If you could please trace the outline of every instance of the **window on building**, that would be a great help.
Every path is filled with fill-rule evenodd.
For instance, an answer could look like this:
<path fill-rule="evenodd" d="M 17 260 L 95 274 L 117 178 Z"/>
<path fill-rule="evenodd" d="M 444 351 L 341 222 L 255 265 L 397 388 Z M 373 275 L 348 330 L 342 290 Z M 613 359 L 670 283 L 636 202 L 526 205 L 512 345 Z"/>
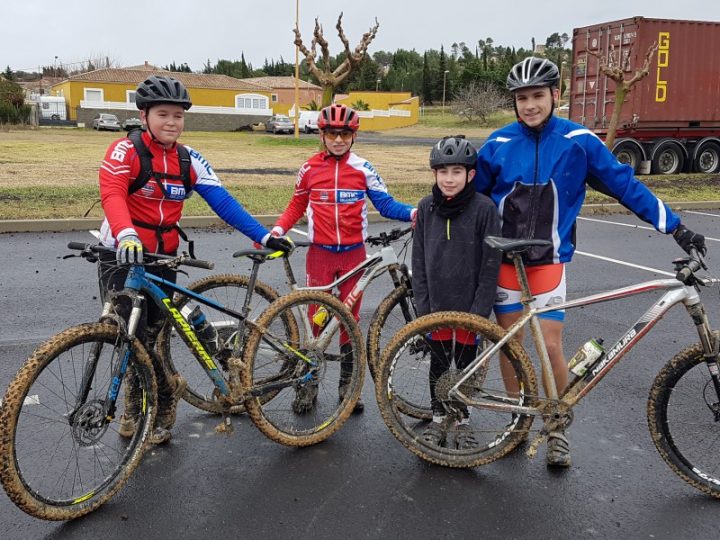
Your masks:
<path fill-rule="evenodd" d="M 104 93 L 103 89 L 84 88 L 84 101 L 103 102 L 104 100 Z"/>
<path fill-rule="evenodd" d="M 265 96 L 254 94 L 243 94 L 236 96 L 235 100 L 236 104 L 236 108 L 255 109 L 269 109 L 268 98 Z"/>
<path fill-rule="evenodd" d="M 126 93 L 127 102 L 130 103 L 135 103 L 136 93 L 136 91 L 132 90 L 127 90 Z"/>
<path fill-rule="evenodd" d="M 278 95 L 276 94 L 271 94 L 271 101 L 274 103 L 278 102 Z"/>

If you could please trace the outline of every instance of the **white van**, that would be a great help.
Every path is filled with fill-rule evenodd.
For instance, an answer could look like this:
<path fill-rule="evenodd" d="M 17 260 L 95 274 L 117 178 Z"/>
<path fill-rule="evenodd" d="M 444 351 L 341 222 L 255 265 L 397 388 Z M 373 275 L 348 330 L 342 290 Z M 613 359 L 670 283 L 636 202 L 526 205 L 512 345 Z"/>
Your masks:
<path fill-rule="evenodd" d="M 305 133 L 310 133 L 319 131 L 317 123 L 319 115 L 319 111 L 301 111 L 299 121 L 299 130 L 301 130 Z"/>
<path fill-rule="evenodd" d="M 40 118 L 44 119 L 59 120 L 67 120 L 67 111 L 65 98 L 62 96 L 49 96 L 44 95 L 39 96 L 38 105 L 40 113 Z"/>

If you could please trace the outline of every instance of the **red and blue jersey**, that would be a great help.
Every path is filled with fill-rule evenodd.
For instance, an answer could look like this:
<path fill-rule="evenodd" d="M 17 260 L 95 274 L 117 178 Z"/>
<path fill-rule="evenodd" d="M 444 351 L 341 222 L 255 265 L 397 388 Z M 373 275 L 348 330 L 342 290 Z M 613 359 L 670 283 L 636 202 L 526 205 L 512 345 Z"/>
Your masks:
<path fill-rule="evenodd" d="M 297 177 L 294 194 L 287 208 L 276 222 L 275 231 L 284 235 L 306 212 L 308 221 L 308 237 L 310 241 L 327 249 L 338 251 L 361 244 L 367 236 L 368 198 L 383 217 L 403 221 L 411 221 L 414 208 L 395 200 L 388 192 L 386 184 L 370 163 L 350 151 L 338 159 L 325 151 L 312 156 L 300 169 Z"/>
<path fill-rule="evenodd" d="M 180 220 L 185 199 L 189 196 L 180 177 L 180 163 L 176 147 L 166 148 L 155 142 L 146 131 L 141 136 L 152 156 L 152 170 L 161 177 L 159 183 L 153 177 L 140 189 L 130 195 L 129 190 L 141 170 L 141 161 L 130 138 L 122 138 L 112 143 L 107 151 L 99 171 L 99 184 L 102 205 L 106 216 L 101 229 L 101 240 L 104 245 L 114 247 L 119 239 L 129 234 L 138 236 L 147 250 L 156 253 L 158 246 L 157 231 L 143 226 L 136 226 L 133 221 L 163 228 L 162 236 L 165 252 L 170 253 L 176 250 L 179 244 L 178 231 L 172 227 Z M 191 164 L 190 170 L 192 190 L 197 192 L 223 220 L 257 242 L 261 242 L 268 233 L 267 229 L 254 219 L 221 184 L 209 163 L 196 151 L 186 146 L 190 154 Z"/>

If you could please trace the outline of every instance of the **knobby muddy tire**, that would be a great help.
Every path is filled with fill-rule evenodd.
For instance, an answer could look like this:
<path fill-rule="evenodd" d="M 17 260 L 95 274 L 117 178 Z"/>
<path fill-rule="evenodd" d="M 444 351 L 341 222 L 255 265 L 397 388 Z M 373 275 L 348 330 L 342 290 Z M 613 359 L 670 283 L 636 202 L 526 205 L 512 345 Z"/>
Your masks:
<path fill-rule="evenodd" d="M 652 440 L 661 456 L 675 474 L 697 489 L 716 498 L 720 498 L 720 475 L 718 471 L 720 448 L 720 424 L 708 406 L 708 401 L 717 405 L 718 397 L 714 390 L 701 345 L 697 343 L 681 351 L 667 363 L 656 377 L 649 394 L 647 410 L 647 419 Z M 673 420 L 677 417 L 682 417 L 682 410 L 687 410 L 688 423 L 686 435 L 680 440 L 684 425 Z M 716 440 L 715 448 L 707 447 L 710 440 Z M 701 447 L 692 452 L 693 440 Z M 715 332 L 715 340 L 720 339 L 720 333 Z M 687 386 L 694 383 L 692 389 Z"/>
<path fill-rule="evenodd" d="M 173 334 L 173 328 L 170 324 L 166 324 L 158 337 L 157 349 L 171 372 L 181 374 L 187 381 L 187 388 L 182 398 L 194 407 L 207 412 L 219 414 L 225 410 L 221 402 L 209 399 L 198 387 L 203 383 L 211 387 L 212 382 L 198 364 L 197 372 L 191 372 L 187 370 L 178 370 L 172 358 L 171 338 Z M 205 277 L 190 284 L 186 288 L 194 292 L 206 295 L 208 291 L 221 288 L 236 288 L 246 291 L 238 300 L 243 302 L 249 286 L 249 276 L 234 274 L 220 274 Z M 279 294 L 270 286 L 256 279 L 253 295 L 257 295 L 270 304 L 278 298 Z M 192 299 L 186 296 L 177 295 L 173 302 L 180 311 Z M 288 336 L 296 335 L 297 326 L 294 320 L 287 319 L 286 324 Z M 175 338 L 184 353 L 192 356 L 191 362 L 198 362 L 181 338 Z M 245 412 L 245 407 L 243 403 L 230 407 L 230 414 L 241 414 Z M 257 318 L 261 313 L 254 313 L 250 316 Z M 238 312 L 242 306 L 234 306 Z M 246 332 L 250 331 L 246 326 Z M 200 306 L 207 311 L 204 306 Z"/>
<path fill-rule="evenodd" d="M 114 348 L 118 331 L 117 326 L 98 323 L 91 323 L 69 328 L 53 337 L 39 347 L 21 367 L 10 384 L 3 399 L 0 415 L 0 481 L 9 497 L 20 509 L 37 518 L 49 520 L 68 520 L 80 517 L 96 509 L 114 496 L 123 486 L 139 464 L 148 443 L 156 412 L 156 383 L 150 357 L 137 339 L 132 342 L 131 364 L 146 395 L 146 408 L 136 425 L 136 433 L 130 440 L 123 460 L 101 485 L 95 486 L 83 496 L 61 500 L 50 500 L 24 482 L 16 457 L 16 434 L 19 416 L 28 393 L 35 381 L 58 356 L 67 350 L 85 343 L 102 342 Z M 119 389 L 118 401 L 124 399 L 123 382 Z"/>
<path fill-rule="evenodd" d="M 288 395 L 292 396 L 295 389 L 291 388 L 271 392 L 272 400 L 264 403 L 259 397 L 247 397 L 245 403 L 248 414 L 259 430 L 272 440 L 284 445 L 297 447 L 313 445 L 325 440 L 341 428 L 344 423 L 352 413 L 361 393 L 364 377 L 365 356 L 364 341 L 360 329 L 351 312 L 336 298 L 328 293 L 315 291 L 295 291 L 277 300 L 266 310 L 256 322 L 257 326 L 250 333 L 243 357 L 243 368 L 241 372 L 241 378 L 246 391 L 254 386 L 253 374 L 257 352 L 262 342 L 263 335 L 272 325 L 272 321 L 289 313 L 301 328 L 299 341 L 293 345 L 302 349 L 305 344 L 303 327 L 304 323 L 292 314 L 291 309 L 301 305 L 318 305 L 327 308 L 329 318 L 337 317 L 347 331 L 353 353 L 352 368 L 344 399 L 338 400 L 337 381 L 332 389 L 331 403 L 327 417 L 305 430 L 293 425 L 286 427 L 277 425 L 279 422 L 271 417 L 272 412 L 271 407 L 277 407 L 278 400 L 285 400 Z M 285 355 L 284 366 L 289 361 L 298 362 L 296 355 Z M 323 375 L 317 385 L 334 385 Z M 339 331 L 333 337 L 329 346 L 338 341 Z M 323 360 L 325 367 L 340 363 Z M 296 419 L 301 423 L 304 417 L 297 415 Z M 264 405 L 268 405 L 268 412 L 264 409 Z"/>
<path fill-rule="evenodd" d="M 403 411 L 402 400 L 399 406 L 393 395 L 391 383 L 395 361 L 416 337 L 423 336 L 442 328 L 455 327 L 472 332 L 487 342 L 495 343 L 504 337 L 505 331 L 498 325 L 479 316 L 458 312 L 438 312 L 423 316 L 406 326 L 394 337 L 382 353 L 378 367 L 378 379 L 376 383 L 376 398 L 382 418 L 397 440 L 415 454 L 429 462 L 449 467 L 462 468 L 484 465 L 503 457 L 517 447 L 526 437 L 534 418 L 529 415 L 521 415 L 508 424 L 509 429 L 501 433 L 485 447 L 472 450 L 462 450 L 431 445 L 422 441 L 421 433 L 403 423 L 402 414 L 414 418 L 418 418 Z M 534 369 L 525 350 L 512 339 L 502 349 L 523 389 L 522 405 L 532 407 L 537 403 L 537 383 Z M 470 406 L 470 417 L 484 409 Z M 430 368 L 421 374 L 427 384 Z"/>
<path fill-rule="evenodd" d="M 407 298 L 414 320 L 416 316 L 407 285 L 403 284 L 396 288 L 381 302 L 372 316 L 367 338 L 367 350 L 368 366 L 374 382 L 376 379 L 377 367 L 382 350 L 381 348 L 383 344 L 380 342 L 389 316 L 400 303 L 402 299 Z M 391 337 L 386 336 L 388 343 Z M 413 321 L 405 321 L 406 324 Z"/>

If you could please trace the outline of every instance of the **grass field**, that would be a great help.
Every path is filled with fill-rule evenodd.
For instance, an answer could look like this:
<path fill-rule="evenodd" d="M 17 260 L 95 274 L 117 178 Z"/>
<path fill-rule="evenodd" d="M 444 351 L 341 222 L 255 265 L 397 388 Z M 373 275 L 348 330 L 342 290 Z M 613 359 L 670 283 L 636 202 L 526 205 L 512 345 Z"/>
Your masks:
<path fill-rule="evenodd" d="M 109 144 L 118 137 L 118 133 L 96 132 L 85 129 L 42 128 L 38 129 L 0 129 L 0 219 L 74 218 L 83 216 L 99 197 L 97 186 L 98 167 Z M 224 184 L 252 214 L 275 213 L 282 211 L 290 198 L 298 168 L 317 148 L 317 139 L 268 136 L 261 133 L 187 132 L 182 137 L 183 142 L 199 150 L 212 165 Z M 392 194 L 399 200 L 413 204 L 428 193 L 433 181 L 427 163 L 429 149 L 423 145 L 394 145 L 362 144 L 362 132 L 354 150 L 373 163 L 386 181 Z M 664 201 L 716 199 L 720 190 L 719 179 L 700 176 L 679 175 L 672 177 L 650 177 L 646 180 Z M 422 122 L 416 126 L 389 131 L 392 136 L 440 137 L 449 133 L 461 132 L 473 138 L 487 137 L 492 128 L 467 125 L 448 112 L 444 116 L 438 108 L 428 108 Z M 211 215 L 211 211 L 200 197 L 194 196 L 186 203 L 185 215 Z M 588 192 L 588 203 L 608 200 L 595 192 Z M 102 216 L 101 206 L 97 203 L 87 215 L 94 217 Z M 497 122 L 508 122 L 507 115 L 499 115 Z"/>

